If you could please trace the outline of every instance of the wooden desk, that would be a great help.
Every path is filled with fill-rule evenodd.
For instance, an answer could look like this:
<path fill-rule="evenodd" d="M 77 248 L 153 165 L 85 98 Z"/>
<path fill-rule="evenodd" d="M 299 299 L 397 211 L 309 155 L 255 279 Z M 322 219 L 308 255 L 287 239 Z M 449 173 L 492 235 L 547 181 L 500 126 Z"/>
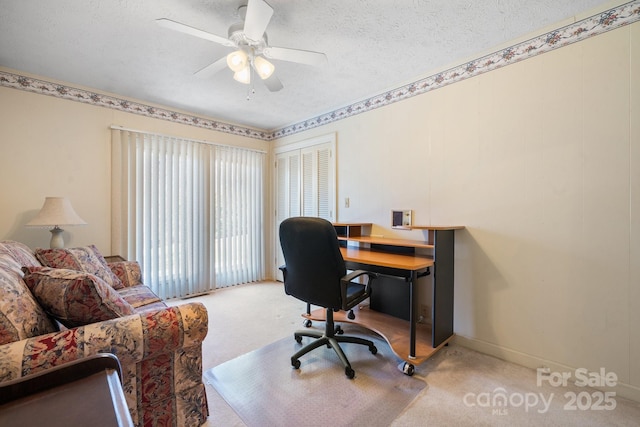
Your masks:
<path fill-rule="evenodd" d="M 334 313 L 335 321 L 357 323 L 381 335 L 389 344 L 395 354 L 406 362 L 404 372 L 411 376 L 414 368 L 413 364 L 420 364 L 449 342 L 453 337 L 453 285 L 454 231 L 464 227 L 418 227 L 428 231 L 428 241 L 383 238 L 363 235 L 362 228 L 371 226 L 365 223 L 336 223 L 334 225 L 342 242 L 341 253 L 349 270 L 368 270 L 384 275 L 402 278 L 409 287 L 409 321 L 364 307 L 354 310 L 356 316 L 355 320 L 348 319 L 345 312 Z M 431 325 L 418 322 L 418 304 L 415 287 L 418 278 L 433 274 Z M 325 320 L 325 313 L 322 308 L 304 316 L 312 320 Z M 416 253 L 415 248 L 429 249 L 432 255 L 423 255 Z"/>
<path fill-rule="evenodd" d="M 349 247 L 341 247 L 341 252 L 345 262 L 349 262 L 378 267 L 386 267 L 392 269 L 406 271 L 420 271 L 432 266 L 434 263 L 432 257 L 416 256 L 384 252 L 374 250 Z"/>

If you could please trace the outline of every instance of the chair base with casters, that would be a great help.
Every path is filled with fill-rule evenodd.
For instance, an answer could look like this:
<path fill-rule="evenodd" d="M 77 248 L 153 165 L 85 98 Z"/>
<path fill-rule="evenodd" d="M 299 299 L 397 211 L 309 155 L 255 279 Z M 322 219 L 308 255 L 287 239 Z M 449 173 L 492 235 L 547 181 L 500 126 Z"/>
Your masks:
<path fill-rule="evenodd" d="M 334 323 L 332 309 L 326 309 L 327 313 L 325 327 L 325 332 L 314 330 L 302 330 L 294 333 L 295 340 L 300 344 L 302 341 L 302 337 L 307 337 L 316 338 L 315 340 L 298 351 L 291 358 L 291 364 L 297 370 L 301 364 L 299 358 L 311 351 L 323 345 L 327 345 L 333 349 L 340 359 L 345 368 L 345 375 L 350 379 L 354 379 L 355 373 L 350 364 L 339 343 L 350 343 L 364 345 L 369 347 L 369 351 L 373 354 L 377 354 L 377 349 L 373 342 L 363 338 L 348 336 L 336 335 L 336 327 Z"/>

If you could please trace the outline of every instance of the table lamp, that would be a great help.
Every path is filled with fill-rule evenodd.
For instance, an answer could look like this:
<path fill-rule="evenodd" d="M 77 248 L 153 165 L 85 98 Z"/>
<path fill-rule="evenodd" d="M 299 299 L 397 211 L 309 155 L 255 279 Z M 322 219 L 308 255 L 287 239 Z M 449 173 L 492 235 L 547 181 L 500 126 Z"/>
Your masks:
<path fill-rule="evenodd" d="M 65 226 L 86 225 L 87 223 L 79 217 L 71 205 L 70 201 L 64 197 L 46 197 L 43 205 L 37 216 L 25 225 L 29 227 L 53 227 L 50 231 L 52 235 L 50 245 L 52 249 L 65 247 L 62 235 L 63 229 L 59 226 Z"/>

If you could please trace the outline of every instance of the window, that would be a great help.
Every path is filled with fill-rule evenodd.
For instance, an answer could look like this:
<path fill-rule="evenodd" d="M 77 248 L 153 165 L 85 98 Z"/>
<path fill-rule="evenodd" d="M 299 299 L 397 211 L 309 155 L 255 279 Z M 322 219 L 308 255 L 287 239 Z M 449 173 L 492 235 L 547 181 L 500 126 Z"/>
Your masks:
<path fill-rule="evenodd" d="M 112 249 L 125 258 L 140 261 L 144 282 L 162 298 L 181 297 L 204 293 L 216 288 L 264 279 L 263 232 L 263 214 L 265 153 L 246 149 L 211 144 L 203 142 L 114 128 L 112 132 Z"/>

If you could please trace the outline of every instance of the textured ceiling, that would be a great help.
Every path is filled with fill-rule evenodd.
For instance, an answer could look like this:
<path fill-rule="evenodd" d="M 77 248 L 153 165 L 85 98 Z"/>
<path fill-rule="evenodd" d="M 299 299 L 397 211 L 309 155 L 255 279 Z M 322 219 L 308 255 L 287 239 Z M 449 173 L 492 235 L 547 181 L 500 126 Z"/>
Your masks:
<path fill-rule="evenodd" d="M 275 60 L 276 72 L 285 87 L 279 92 L 269 92 L 257 81 L 251 101 L 246 99 L 248 86 L 235 82 L 227 69 L 208 79 L 197 78 L 194 73 L 234 49 L 160 27 L 154 21 L 159 18 L 168 18 L 225 37 L 229 26 L 240 20 L 237 11 L 239 0 L 220 1 L 190 0 L 55 0 L 0 0 L 0 66 L 178 109 L 223 121 L 268 130 L 273 130 L 308 119 L 423 77 L 443 67 L 455 65 L 510 41 L 610 2 L 601 0 L 311 0 L 266 0 L 275 11 L 267 30 L 270 45 L 324 52 L 328 58 L 326 66 L 316 67 Z"/>

